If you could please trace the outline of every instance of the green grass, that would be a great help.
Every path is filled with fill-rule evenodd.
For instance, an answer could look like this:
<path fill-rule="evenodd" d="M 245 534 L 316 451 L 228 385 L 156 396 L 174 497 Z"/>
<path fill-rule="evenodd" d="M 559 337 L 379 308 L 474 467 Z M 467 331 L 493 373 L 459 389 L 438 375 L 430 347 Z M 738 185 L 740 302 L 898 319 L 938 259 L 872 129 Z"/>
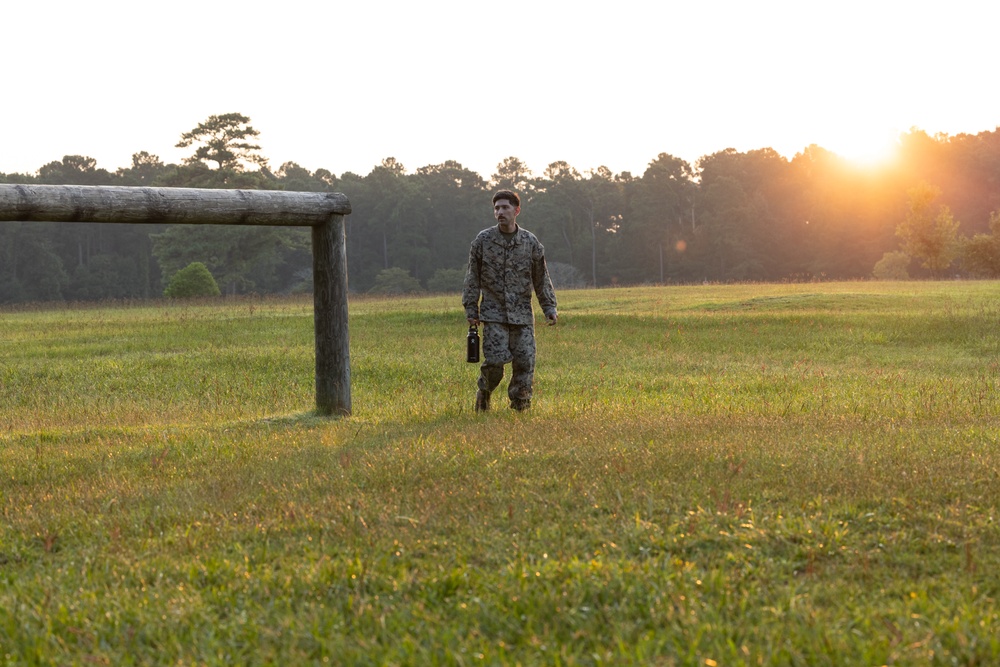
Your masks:
<path fill-rule="evenodd" d="M 301 300 L 0 312 L 0 664 L 329 664 L 759 665 L 997 664 L 1000 660 L 1000 531 L 996 522 L 1000 498 L 1000 282 L 701 286 L 561 292 L 559 326 L 537 328 L 539 356 L 534 407 L 524 415 L 505 409 L 501 390 L 486 416 L 472 412 L 476 366 L 464 363 L 465 322 L 456 296 L 389 300 L 360 299 L 351 303 L 353 417 L 332 421 L 314 417 L 312 303 Z"/>

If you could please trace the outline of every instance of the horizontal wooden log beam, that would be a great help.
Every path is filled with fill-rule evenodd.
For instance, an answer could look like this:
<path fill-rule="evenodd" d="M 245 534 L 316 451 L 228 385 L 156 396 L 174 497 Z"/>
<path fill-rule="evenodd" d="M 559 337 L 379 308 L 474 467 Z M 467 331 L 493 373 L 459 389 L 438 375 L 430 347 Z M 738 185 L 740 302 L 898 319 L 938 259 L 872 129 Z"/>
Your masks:
<path fill-rule="evenodd" d="M 178 188 L 14 184 L 0 184 L 0 221 L 85 222 L 147 224 L 201 224 L 291 226 L 318 226 L 330 222 L 334 216 L 351 214 L 351 206 L 345 194 L 335 193 Z"/>

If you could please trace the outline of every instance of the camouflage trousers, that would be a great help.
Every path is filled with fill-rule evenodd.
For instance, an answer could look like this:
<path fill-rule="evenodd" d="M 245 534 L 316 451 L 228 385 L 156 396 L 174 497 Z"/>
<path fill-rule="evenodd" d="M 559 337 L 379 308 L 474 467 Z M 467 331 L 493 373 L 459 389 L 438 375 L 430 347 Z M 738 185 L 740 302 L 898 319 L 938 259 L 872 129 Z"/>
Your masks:
<path fill-rule="evenodd" d="M 504 376 L 504 364 L 512 363 L 512 374 L 508 389 L 508 396 L 513 406 L 521 408 L 529 406 L 531 401 L 536 352 L 533 325 L 512 325 L 501 323 L 483 322 L 483 359 L 478 385 L 479 389 L 490 393 L 498 386 Z"/>

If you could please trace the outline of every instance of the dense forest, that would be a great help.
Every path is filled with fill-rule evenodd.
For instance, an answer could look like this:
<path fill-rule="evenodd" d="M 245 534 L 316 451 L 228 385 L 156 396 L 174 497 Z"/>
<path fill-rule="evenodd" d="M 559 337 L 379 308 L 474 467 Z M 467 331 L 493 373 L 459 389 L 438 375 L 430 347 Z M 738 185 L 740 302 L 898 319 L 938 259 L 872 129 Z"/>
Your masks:
<path fill-rule="evenodd" d="M 364 175 L 307 169 L 291 161 L 271 170 L 248 118 L 236 113 L 213 116 L 181 136 L 178 145 L 193 151 L 181 164 L 166 164 L 146 151 L 134 154 L 131 165 L 110 172 L 88 157 L 71 155 L 41 166 L 35 174 L 0 174 L 0 183 L 22 183 L 339 191 L 349 196 L 354 212 L 347 219 L 349 281 L 352 292 L 445 291 L 460 289 L 470 241 L 479 230 L 492 224 L 490 192 L 507 186 L 522 194 L 521 224 L 542 239 L 556 287 L 719 281 L 797 281 L 881 277 L 1000 276 L 1000 131 L 934 137 L 916 129 L 900 136 L 895 160 L 876 169 L 857 166 L 814 144 L 788 160 L 768 147 L 743 153 L 728 149 L 704 156 L 692 164 L 663 152 L 653 158 L 642 174 L 614 173 L 602 166 L 582 172 L 566 162 L 554 162 L 535 175 L 516 157 L 506 158 L 488 178 L 451 161 L 410 170 L 390 157 Z M 198 261 L 208 267 L 224 294 L 285 293 L 312 289 L 309 230 L 286 228 L 19 223 L 0 223 L 0 303 L 150 298 L 161 296 L 172 275 Z"/>

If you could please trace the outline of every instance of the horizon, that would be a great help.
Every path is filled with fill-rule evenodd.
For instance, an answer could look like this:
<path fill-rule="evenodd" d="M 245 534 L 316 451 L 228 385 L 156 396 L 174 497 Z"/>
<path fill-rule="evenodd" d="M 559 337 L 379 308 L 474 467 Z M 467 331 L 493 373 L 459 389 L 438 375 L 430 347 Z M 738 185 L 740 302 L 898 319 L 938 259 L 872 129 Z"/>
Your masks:
<path fill-rule="evenodd" d="M 934 140 L 940 137 L 951 138 L 964 135 L 975 136 L 980 134 L 1000 131 L 1000 126 L 973 132 L 934 133 L 915 127 L 896 136 L 893 141 L 873 150 L 864 151 L 853 157 L 840 153 L 814 142 L 792 152 L 780 150 L 772 146 L 761 146 L 742 150 L 729 146 L 705 153 L 692 160 L 663 150 L 653 156 L 639 169 L 613 169 L 606 162 L 586 167 L 582 167 L 566 161 L 582 175 L 605 166 L 616 176 L 627 172 L 639 178 L 653 161 L 663 153 L 679 158 L 696 168 L 699 160 L 713 154 L 732 149 L 740 153 L 747 153 L 758 150 L 773 150 L 789 162 L 812 146 L 826 150 L 858 168 L 880 167 L 891 164 L 895 158 L 899 140 L 908 134 L 923 133 Z M 387 159 L 394 159 L 404 167 L 406 174 L 415 174 L 418 169 L 447 162 L 454 162 L 488 180 L 492 177 L 502 161 L 508 157 L 521 158 L 516 155 L 503 156 L 493 167 L 486 171 L 476 169 L 465 162 L 454 158 L 446 158 L 440 161 L 413 166 L 394 155 L 387 155 L 363 170 L 347 169 L 337 172 L 322 165 L 311 167 L 292 159 L 276 164 L 271 160 L 262 145 L 260 153 L 268 162 L 268 169 L 275 172 L 287 161 L 307 169 L 312 173 L 320 169 L 328 169 L 337 179 L 350 172 L 364 178 Z M 113 174 L 118 170 L 130 168 L 132 155 L 141 151 L 132 151 L 124 164 L 108 166 L 91 154 L 65 153 L 30 170 L 0 171 L 0 173 L 8 176 L 20 174 L 37 178 L 39 170 L 47 164 L 62 161 L 65 157 L 74 156 L 93 158 L 97 169 L 103 169 Z M 179 153 L 189 153 L 169 160 L 156 153 L 147 152 L 159 158 L 164 165 L 181 165 L 190 155 L 190 148 L 173 150 Z M 539 166 L 528 165 L 533 176 L 540 176 L 549 165 L 559 160 L 556 159 Z M 251 126 L 256 126 L 251 118 Z"/>

